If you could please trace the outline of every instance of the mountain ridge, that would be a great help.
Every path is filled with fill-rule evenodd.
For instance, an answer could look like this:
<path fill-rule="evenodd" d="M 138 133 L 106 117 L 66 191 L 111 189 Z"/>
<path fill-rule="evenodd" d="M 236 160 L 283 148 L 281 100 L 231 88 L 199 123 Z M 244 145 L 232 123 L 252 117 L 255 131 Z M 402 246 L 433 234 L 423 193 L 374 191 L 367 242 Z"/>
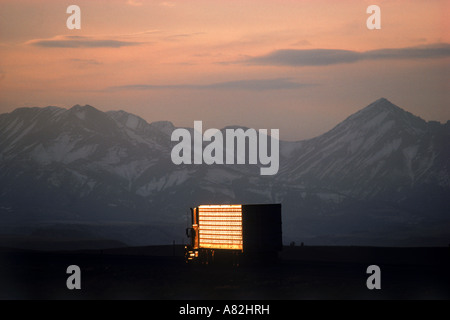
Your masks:
<path fill-rule="evenodd" d="M 69 109 L 56 107 L 36 108 L 21 108 L 0 116 L 0 219 L 4 220 L 3 227 L 12 226 L 17 230 L 43 224 L 66 223 L 86 224 L 90 221 L 99 221 L 108 226 L 94 232 L 116 234 L 117 240 L 135 244 L 154 244 L 179 238 L 186 223 L 185 211 L 190 207 L 204 203 L 283 203 L 286 241 L 308 239 L 319 244 L 328 241 L 353 244 L 394 243 L 399 236 L 405 241 L 422 236 L 430 239 L 448 237 L 450 204 L 446 196 L 450 191 L 448 139 L 450 135 L 450 125 L 424 120 L 381 98 L 353 114 L 327 132 L 314 138 L 294 142 L 280 141 L 280 172 L 273 177 L 261 177 L 256 165 L 174 165 L 169 156 L 174 143 L 169 138 L 175 127 L 170 121 L 148 122 L 140 117 L 122 110 L 103 112 L 91 106 L 76 105 Z M 135 226 L 131 232 L 129 222 L 144 224 L 152 231 L 150 235 Z M 409 230 L 410 223 L 420 224 Z M 122 224 L 120 233 L 116 224 Z M 382 235 L 391 229 L 392 234 Z M 222 129 L 240 127 L 228 126 Z"/>

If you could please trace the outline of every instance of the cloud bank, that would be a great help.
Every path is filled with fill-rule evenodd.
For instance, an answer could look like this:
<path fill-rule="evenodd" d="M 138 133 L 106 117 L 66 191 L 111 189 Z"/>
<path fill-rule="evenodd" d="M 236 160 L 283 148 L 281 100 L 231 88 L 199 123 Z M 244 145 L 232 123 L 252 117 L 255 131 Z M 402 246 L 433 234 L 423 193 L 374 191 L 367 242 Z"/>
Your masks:
<path fill-rule="evenodd" d="M 60 36 L 50 39 L 37 39 L 29 41 L 26 44 L 37 47 L 50 48 L 116 48 L 130 46 L 134 46 L 141 45 L 143 42 L 126 41 L 110 39 L 104 39 L 85 36 Z"/>
<path fill-rule="evenodd" d="M 403 59 L 430 59 L 435 58 L 450 57 L 450 44 L 443 43 L 441 44 L 436 44 L 412 47 L 393 49 L 389 48 L 360 52 L 348 50 L 328 49 L 291 49 L 277 50 L 265 55 L 249 58 L 243 61 L 243 63 L 254 65 L 292 66 L 323 66 L 346 63 L 352 63 L 364 60 Z"/>
<path fill-rule="evenodd" d="M 148 90 L 171 89 L 184 89 L 203 90 L 207 89 L 226 90 L 238 90 L 261 91 L 287 89 L 296 89 L 316 85 L 311 83 L 301 83 L 295 82 L 290 78 L 275 78 L 273 79 L 261 79 L 241 80 L 215 83 L 209 84 L 186 84 L 164 85 L 136 84 L 110 87 L 106 90 L 112 91 L 131 90 Z"/>

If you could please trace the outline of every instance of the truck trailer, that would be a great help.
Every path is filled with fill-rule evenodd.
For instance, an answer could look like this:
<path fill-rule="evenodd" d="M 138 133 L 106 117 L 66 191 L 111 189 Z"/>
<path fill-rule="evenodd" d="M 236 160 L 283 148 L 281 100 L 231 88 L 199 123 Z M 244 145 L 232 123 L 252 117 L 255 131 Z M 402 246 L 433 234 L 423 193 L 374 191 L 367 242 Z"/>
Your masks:
<path fill-rule="evenodd" d="M 278 253 L 282 248 L 281 204 L 248 204 L 244 205 L 201 205 L 191 209 L 191 220 L 192 226 L 186 229 L 186 234 L 190 241 L 185 247 L 185 258 L 187 263 L 196 262 L 208 264 L 216 260 L 216 258 L 225 256 L 233 260 L 233 264 L 239 264 L 240 259 L 249 259 L 255 261 L 265 261 L 272 260 L 277 257 Z"/>

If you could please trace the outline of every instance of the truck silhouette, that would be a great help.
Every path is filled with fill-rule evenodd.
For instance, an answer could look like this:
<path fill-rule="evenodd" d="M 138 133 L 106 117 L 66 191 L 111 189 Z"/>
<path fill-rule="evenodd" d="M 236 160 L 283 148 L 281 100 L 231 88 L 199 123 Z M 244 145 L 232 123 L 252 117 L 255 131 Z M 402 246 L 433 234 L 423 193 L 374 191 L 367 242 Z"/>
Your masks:
<path fill-rule="evenodd" d="M 277 257 L 279 252 L 282 248 L 281 204 L 253 204 L 249 205 L 201 205 L 191 209 L 191 220 L 192 226 L 186 229 L 186 234 L 191 243 L 185 246 L 185 258 L 187 263 L 196 262 L 208 264 L 220 257 L 232 260 L 234 264 L 238 264 L 242 259 L 254 261 L 271 261 Z"/>

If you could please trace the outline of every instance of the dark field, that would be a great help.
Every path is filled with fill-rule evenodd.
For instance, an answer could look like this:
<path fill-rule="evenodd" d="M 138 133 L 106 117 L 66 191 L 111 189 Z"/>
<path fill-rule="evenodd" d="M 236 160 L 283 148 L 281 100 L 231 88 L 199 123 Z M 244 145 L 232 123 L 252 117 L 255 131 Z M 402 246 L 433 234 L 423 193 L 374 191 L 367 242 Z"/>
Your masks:
<path fill-rule="evenodd" d="M 227 300 L 242 299 L 268 300 L 315 299 L 450 299 L 450 248 L 387 248 L 363 247 L 284 247 L 278 263 L 270 265 L 243 265 L 236 267 L 229 265 L 191 266 L 184 263 L 182 246 L 156 246 L 152 247 L 132 247 L 115 249 L 54 252 L 0 248 L 0 299 L 156 299 L 160 300 L 221 299 Z M 381 290 L 368 290 L 366 286 L 366 269 L 371 263 L 381 267 Z M 69 265 L 78 265 L 81 269 L 81 290 L 67 290 L 66 285 L 67 276 L 66 270 Z"/>

